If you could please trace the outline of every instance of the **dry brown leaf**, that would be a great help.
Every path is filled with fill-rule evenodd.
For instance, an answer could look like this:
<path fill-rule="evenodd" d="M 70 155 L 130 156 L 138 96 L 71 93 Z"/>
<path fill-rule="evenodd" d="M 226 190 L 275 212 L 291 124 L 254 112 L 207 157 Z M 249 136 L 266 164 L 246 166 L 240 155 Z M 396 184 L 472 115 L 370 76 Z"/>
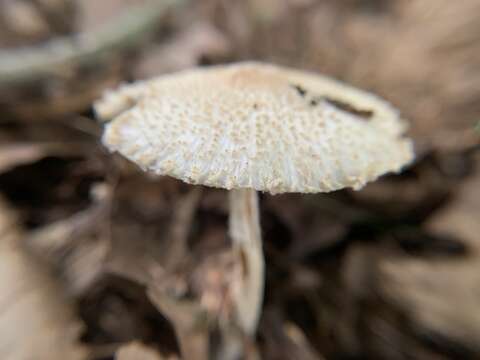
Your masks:
<path fill-rule="evenodd" d="M 441 336 L 476 352 L 480 352 L 480 314 L 478 310 L 480 302 L 480 295 L 474 291 L 480 282 L 480 260 L 477 256 L 471 259 L 441 260 L 429 260 L 409 258 L 385 259 L 380 265 L 381 282 L 382 286 L 381 292 L 388 301 L 406 313 L 413 326 L 417 331 L 430 333 L 437 336 Z"/>
<path fill-rule="evenodd" d="M 265 325 L 262 332 L 266 340 L 265 346 L 267 358 L 272 359 L 291 359 L 314 360 L 321 360 L 323 358 L 313 347 L 300 328 L 294 324 L 286 321 L 282 317 L 276 310 L 268 309 L 265 314 Z"/>
<path fill-rule="evenodd" d="M 33 163 L 47 156 L 55 155 L 60 156 L 60 155 L 65 156 L 80 154 L 82 150 L 82 146 L 77 146 L 80 144 L 54 143 L 42 143 L 27 142 L 23 143 L 15 143 L 3 145 L 0 146 L 0 174 L 6 172 L 7 172 L 15 167 L 27 164 Z"/>
<path fill-rule="evenodd" d="M 465 242 L 469 251 L 466 257 L 457 257 L 450 259 L 427 259 L 402 257 L 396 258 L 385 258 L 380 262 L 381 286 L 383 293 L 389 301 L 399 307 L 408 314 L 414 326 L 424 331 L 428 331 L 452 340 L 476 352 L 480 352 L 480 314 L 478 310 L 480 305 L 480 295 L 476 290 L 480 281 L 480 225 L 478 217 L 480 213 L 480 173 L 476 173 L 463 184 L 459 188 L 456 198 L 443 210 L 435 215 L 427 224 L 427 228 L 440 236 L 453 236 Z"/>
<path fill-rule="evenodd" d="M 434 233 L 445 236 L 452 236 L 464 241 L 471 250 L 480 257 L 480 223 L 479 219 L 480 211 L 480 155 L 477 155 L 477 171 L 463 183 L 457 184 L 457 191 L 454 198 L 443 210 L 436 213 L 428 222 L 426 226 L 428 230 Z"/>
<path fill-rule="evenodd" d="M 0 2 L 0 46 L 25 45 L 44 40 L 50 36 L 61 33 L 67 33 L 73 30 L 75 9 L 74 4 L 72 0 L 42 0 L 27 2 L 14 0 Z"/>
<path fill-rule="evenodd" d="M 94 191 L 97 195 L 95 202 L 90 208 L 65 219 L 49 224 L 30 233 L 25 243 L 38 257 L 50 264 L 58 271 L 70 294 L 80 295 L 104 272 L 104 262 L 110 248 L 109 240 L 106 236 L 105 226 L 110 205 L 110 189 L 103 184 L 99 184 L 94 187 Z"/>
<path fill-rule="evenodd" d="M 7 1 L 2 3 L 0 7 L 2 15 L 1 18 L 1 27 L 5 29 L 5 33 L 10 33 L 10 38 L 13 35 L 23 38 L 31 39 L 32 38 L 44 38 L 48 36 L 49 32 L 49 27 L 45 20 L 35 9 L 31 4 L 19 1 L 16 2 L 12 1 Z M 1 43 L 2 45 L 9 44 L 8 37 L 3 38 L 2 35 Z"/>
<path fill-rule="evenodd" d="M 78 25 L 79 30 L 89 30 L 97 28 L 101 26 L 113 18 L 118 16 L 130 6 L 135 5 L 144 4 L 149 0 L 102 0 L 101 2 L 94 0 L 74 0 L 77 4 L 79 14 Z"/>
<path fill-rule="evenodd" d="M 51 277 L 47 268 L 24 250 L 20 243 L 21 233 L 15 225 L 15 220 L 0 220 L 2 226 L 7 224 L 7 228 L 0 228 L 0 307 L 1 311 L 0 324 L 0 358 L 8 360 L 48 359 L 54 360 L 73 359 L 87 359 L 86 349 L 77 342 L 83 326 L 76 318 L 70 305 L 65 297 L 62 290 Z M 0 205 L 0 217 L 7 217 L 11 216 L 3 201 Z"/>
<path fill-rule="evenodd" d="M 155 350 L 137 341 L 134 341 L 120 347 L 116 353 L 115 360 L 174 360 L 178 358 L 172 356 L 167 358 L 163 357 Z"/>
<path fill-rule="evenodd" d="M 171 72 L 198 65 L 201 60 L 206 59 L 209 61 L 218 61 L 227 58 L 231 51 L 231 46 L 226 36 L 207 22 L 198 22 L 191 25 L 177 34 L 170 40 L 166 43 L 156 47 L 150 48 L 138 65 L 134 74 L 136 78 L 149 78 L 167 72 Z"/>
<path fill-rule="evenodd" d="M 39 146 L 35 144 L 27 143 L 29 144 L 22 144 L 6 145 L 0 146 L 0 173 L 8 171 L 14 167 L 25 164 L 34 162 L 40 159 L 45 156 L 45 150 L 43 146 Z"/>
<path fill-rule="evenodd" d="M 149 287 L 148 294 L 153 303 L 156 305 L 161 312 L 170 322 L 174 328 L 181 350 L 182 355 L 184 359 L 199 360 L 207 360 L 209 352 L 208 337 L 209 337 L 207 319 L 204 311 L 196 302 L 189 300 L 182 300 L 167 293 L 164 285 L 155 280 Z"/>

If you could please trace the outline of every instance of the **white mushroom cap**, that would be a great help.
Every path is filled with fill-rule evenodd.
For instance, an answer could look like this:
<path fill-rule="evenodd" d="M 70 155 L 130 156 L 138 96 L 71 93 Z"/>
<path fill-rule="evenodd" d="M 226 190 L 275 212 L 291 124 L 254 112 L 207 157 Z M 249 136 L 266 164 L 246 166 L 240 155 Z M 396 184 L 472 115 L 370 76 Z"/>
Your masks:
<path fill-rule="evenodd" d="M 102 142 L 112 151 L 117 151 L 143 168 L 158 174 L 171 176 L 189 183 L 225 188 L 249 188 L 272 193 L 295 192 L 311 193 L 332 191 L 346 187 L 357 189 L 387 172 L 397 172 L 413 159 L 412 142 L 403 136 L 406 126 L 396 110 L 384 101 L 373 95 L 320 75 L 257 62 L 245 62 L 231 65 L 192 69 L 121 87 L 118 91 L 108 93 L 94 105 L 98 116 L 104 120 L 112 119 L 106 126 Z"/>

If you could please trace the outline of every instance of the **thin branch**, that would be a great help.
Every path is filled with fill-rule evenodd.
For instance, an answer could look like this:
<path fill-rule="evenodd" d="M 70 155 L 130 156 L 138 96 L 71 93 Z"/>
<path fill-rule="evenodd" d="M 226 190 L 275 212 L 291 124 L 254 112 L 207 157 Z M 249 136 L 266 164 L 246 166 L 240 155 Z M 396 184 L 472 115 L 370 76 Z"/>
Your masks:
<path fill-rule="evenodd" d="M 176 269 L 181 264 L 183 259 L 187 256 L 187 244 L 188 236 L 202 193 L 202 188 L 197 186 L 192 188 L 189 193 L 182 197 L 178 202 L 173 212 L 172 222 L 169 229 L 169 233 L 167 241 L 166 257 L 164 263 L 164 265 L 167 271 L 171 271 Z"/>
<path fill-rule="evenodd" d="M 109 54 L 116 51 L 123 51 L 136 45 L 156 29 L 159 20 L 170 8 L 184 4 L 187 0 L 151 1 L 146 5 L 132 7 L 126 10 L 124 14 L 98 30 L 74 36 L 57 38 L 41 45 L 17 49 L 0 51 L 0 88 L 2 87 L 37 81 L 65 70 L 72 66 L 82 66 L 94 64 L 101 61 Z"/>

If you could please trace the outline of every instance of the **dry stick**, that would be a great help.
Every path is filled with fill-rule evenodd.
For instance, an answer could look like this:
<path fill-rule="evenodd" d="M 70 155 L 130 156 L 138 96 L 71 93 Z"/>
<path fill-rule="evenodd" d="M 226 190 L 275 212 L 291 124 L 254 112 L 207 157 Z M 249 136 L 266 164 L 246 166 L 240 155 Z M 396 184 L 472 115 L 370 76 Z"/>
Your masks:
<path fill-rule="evenodd" d="M 151 283 L 148 287 L 148 294 L 153 303 L 158 307 L 163 315 L 171 322 L 177 337 L 180 346 L 180 350 L 184 359 L 201 360 L 208 360 L 208 332 L 206 329 L 206 317 L 205 313 L 198 303 L 190 300 L 178 299 L 163 288 L 157 283 Z M 168 275 L 175 272 L 182 264 L 184 259 L 187 254 L 187 241 L 192 222 L 201 197 L 202 191 L 202 187 L 193 187 L 188 194 L 184 195 L 178 202 L 174 210 L 172 222 L 169 228 L 165 261 L 163 261 L 165 270 Z"/>
<path fill-rule="evenodd" d="M 246 335 L 253 336 L 256 330 L 261 310 L 264 288 L 264 262 L 259 217 L 258 199 L 256 191 L 251 189 L 236 189 L 229 192 L 230 211 L 229 228 L 234 248 L 240 258 L 242 272 L 239 277 L 238 282 L 234 284 L 233 294 L 235 302 L 237 319 L 239 325 Z"/>
<path fill-rule="evenodd" d="M 193 301 L 187 300 L 180 301 L 168 295 L 165 295 L 164 292 L 154 287 L 148 287 L 148 293 L 149 297 L 152 301 L 160 310 L 163 315 L 169 320 L 173 327 L 179 344 L 182 359 L 189 360 L 209 360 L 209 348 L 208 335 L 205 331 L 206 317 L 199 304 Z"/>
<path fill-rule="evenodd" d="M 165 266 L 167 271 L 173 270 L 182 263 L 182 259 L 186 256 L 188 235 L 191 228 L 192 221 L 202 193 L 202 187 L 194 187 L 190 192 L 179 200 L 174 210 L 172 222 L 170 226 L 166 253 Z"/>
<path fill-rule="evenodd" d="M 0 50 L 0 87 L 23 84 L 40 80 L 68 69 L 73 65 L 78 66 L 92 65 L 101 61 L 112 52 L 125 50 L 137 44 L 157 27 L 159 18 L 165 14 L 171 7 L 180 5 L 189 0 L 166 0 L 162 1 L 151 1 L 146 5 L 131 7 L 121 16 L 99 30 L 85 33 L 76 36 L 57 38 L 41 45 L 11 50 Z"/>

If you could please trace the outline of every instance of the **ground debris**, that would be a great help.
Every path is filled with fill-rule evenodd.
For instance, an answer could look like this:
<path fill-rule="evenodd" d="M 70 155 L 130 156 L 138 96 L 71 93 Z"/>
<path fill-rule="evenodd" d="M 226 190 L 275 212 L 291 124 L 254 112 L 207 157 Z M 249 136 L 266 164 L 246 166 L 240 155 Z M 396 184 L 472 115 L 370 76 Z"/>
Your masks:
<path fill-rule="evenodd" d="M 48 268 L 25 249 L 21 244 L 22 232 L 15 220 L 8 220 L 8 217 L 14 217 L 2 199 L 0 206 L 0 238 L 0 262 L 1 266 L 0 273 L 2 286 L 0 290 L 0 304 L 2 315 L 0 322 L 1 358 L 14 360 L 35 358 L 44 359 L 87 359 L 87 348 L 79 343 L 79 338 L 83 329 L 83 325 L 76 317 L 73 311 L 73 307 L 63 290 L 51 275 Z"/>
<path fill-rule="evenodd" d="M 306 0 L 174 1 L 176 10 L 157 19 L 147 38 L 134 36 L 133 47 L 110 49 L 73 63 L 42 73 L 42 79 L 0 86 L 0 193 L 6 200 L 0 202 L 0 304 L 4 304 L 0 326 L 0 348 L 18 352 L 9 357 L 0 351 L 0 358 L 16 360 L 35 349 L 33 359 L 85 359 L 87 350 L 91 360 L 183 359 L 198 360 L 231 355 L 242 345 L 249 359 L 451 359 L 480 357 L 479 279 L 479 132 L 473 128 L 479 117 L 479 1 L 418 0 L 318 1 Z M 90 107 L 92 99 L 115 84 L 193 66 L 249 59 L 268 61 L 324 73 L 380 94 L 392 102 L 411 123 L 409 131 L 415 138 L 416 162 L 400 174 L 385 176 L 361 190 L 312 195 L 292 194 L 277 195 L 259 194 L 262 232 L 267 265 L 264 311 L 255 343 L 238 343 L 238 333 L 229 326 L 233 313 L 231 289 L 237 265 L 229 244 L 227 191 L 197 188 L 172 179 L 148 175 L 118 155 L 107 154 L 101 143 L 102 126 Z M 24 45 L 45 55 L 45 46 L 87 33 L 94 34 L 108 23 L 114 24 L 129 6 L 142 6 L 152 1 L 99 0 L 9 0 L 0 4 L 0 62 Z M 298 95 L 311 99 L 309 89 L 292 85 Z M 13 75 L 4 67 L 3 77 Z M 8 65 L 20 69 L 16 60 Z"/>
<path fill-rule="evenodd" d="M 122 346 L 117 350 L 115 358 L 117 360 L 177 360 L 178 358 L 173 356 L 169 357 L 165 357 L 161 356 L 158 352 L 151 348 L 145 345 L 135 341 Z"/>
<path fill-rule="evenodd" d="M 448 207 L 434 215 L 427 224 L 427 229 L 436 234 L 452 236 L 465 244 L 467 252 L 465 256 L 448 259 L 427 259 L 409 257 L 385 258 L 380 262 L 381 288 L 388 300 L 405 311 L 412 325 L 416 330 L 434 338 L 443 339 L 453 347 L 458 347 L 476 354 L 480 354 L 480 318 L 477 310 L 480 303 L 480 295 L 474 291 L 480 280 L 480 250 L 478 214 L 480 213 L 480 200 L 479 196 L 480 180 L 478 174 L 465 181 Z M 457 305 L 461 298 L 461 306 Z"/>

